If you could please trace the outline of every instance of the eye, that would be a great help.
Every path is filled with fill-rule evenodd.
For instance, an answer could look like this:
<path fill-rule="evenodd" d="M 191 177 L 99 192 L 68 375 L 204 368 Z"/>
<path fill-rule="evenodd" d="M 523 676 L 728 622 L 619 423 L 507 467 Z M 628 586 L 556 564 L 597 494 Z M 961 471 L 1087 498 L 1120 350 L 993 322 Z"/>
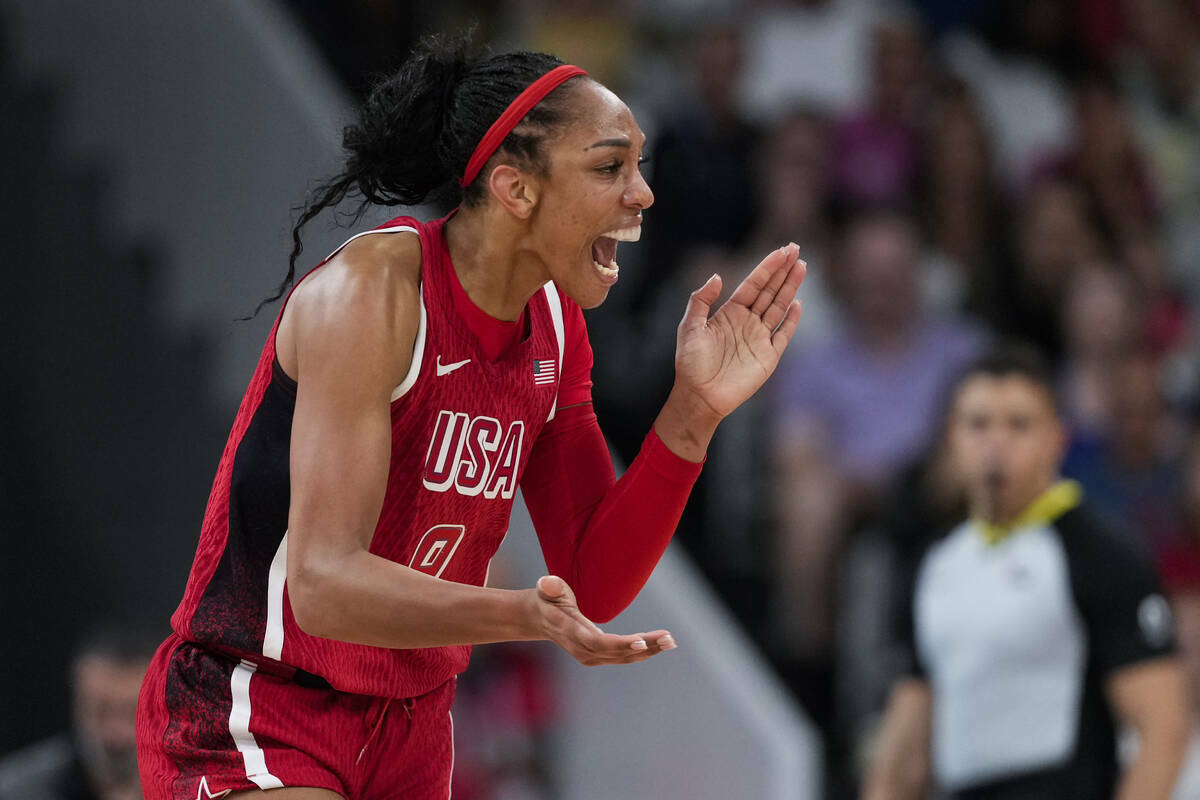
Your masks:
<path fill-rule="evenodd" d="M 638 159 L 637 163 L 639 167 L 646 164 L 651 160 L 650 156 L 645 155 L 641 155 Z"/>
<path fill-rule="evenodd" d="M 597 171 L 609 175 L 613 175 L 619 173 L 625 162 L 617 160 L 597 167 Z"/>

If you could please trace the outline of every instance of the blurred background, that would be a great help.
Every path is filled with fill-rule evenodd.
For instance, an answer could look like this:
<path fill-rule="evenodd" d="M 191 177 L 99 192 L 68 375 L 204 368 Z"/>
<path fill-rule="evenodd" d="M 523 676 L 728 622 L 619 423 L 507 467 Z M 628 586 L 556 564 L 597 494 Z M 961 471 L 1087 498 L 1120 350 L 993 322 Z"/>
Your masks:
<path fill-rule="evenodd" d="M 1200 3 L 1195 0 L 659 0 L 527 0 L 421 3 L 362 0 L 214 0 L 207 2 L 0 0 L 0 239 L 5 255 L 0 306 L 0 571 L 4 658 L 0 659 L 0 755 L 79 725 L 80 643 L 112 626 L 161 638 L 184 585 L 216 461 L 275 309 L 240 322 L 285 274 L 292 213 L 313 180 L 338 168 L 340 130 L 375 77 L 397 65 L 421 34 L 472 27 L 496 48 L 543 49 L 584 67 L 627 101 L 650 140 L 647 172 L 656 196 L 640 245 L 622 248 L 622 279 L 603 306 L 589 313 L 597 412 L 618 461 L 630 461 L 671 385 L 674 330 L 689 292 L 714 270 L 732 280 L 770 249 L 795 240 L 809 266 L 801 328 L 773 381 L 721 427 L 671 552 L 641 599 L 610 628 L 672 627 L 681 651 L 629 670 L 585 671 L 538 645 L 480 647 L 459 691 L 456 798 L 537 799 L 563 797 L 853 797 L 886 692 L 900 666 L 893 624 L 898 565 L 962 512 L 959 488 L 938 447 L 945 381 L 991 341 L 1016 336 L 1033 342 L 1052 360 L 1073 437 L 1065 469 L 1103 510 L 1155 553 L 1174 605 L 1185 656 L 1200 687 L 1200 380 L 1195 309 L 1200 301 Z M 508 585 L 525 585 L 543 566 L 520 511 L 498 567 Z M 347 236 L 333 215 L 306 231 L 306 269 Z M 402 212 L 372 209 L 360 229 Z"/>

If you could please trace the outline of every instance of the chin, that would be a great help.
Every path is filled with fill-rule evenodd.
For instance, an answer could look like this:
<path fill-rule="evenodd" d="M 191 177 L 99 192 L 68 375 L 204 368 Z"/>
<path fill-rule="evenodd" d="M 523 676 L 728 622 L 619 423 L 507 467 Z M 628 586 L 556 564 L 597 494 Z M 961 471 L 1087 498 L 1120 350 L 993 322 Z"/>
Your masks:
<path fill-rule="evenodd" d="M 603 287 L 598 290 L 593 290 L 583 293 L 568 291 L 568 288 L 563 288 L 564 293 L 583 309 L 591 309 L 600 306 L 605 300 L 609 292 L 608 287 Z"/>
<path fill-rule="evenodd" d="M 596 279 L 590 263 L 586 275 L 577 273 L 564 276 L 564 280 L 556 282 L 557 287 L 574 302 L 583 309 L 591 309 L 603 304 L 615 282 L 611 283 Z"/>

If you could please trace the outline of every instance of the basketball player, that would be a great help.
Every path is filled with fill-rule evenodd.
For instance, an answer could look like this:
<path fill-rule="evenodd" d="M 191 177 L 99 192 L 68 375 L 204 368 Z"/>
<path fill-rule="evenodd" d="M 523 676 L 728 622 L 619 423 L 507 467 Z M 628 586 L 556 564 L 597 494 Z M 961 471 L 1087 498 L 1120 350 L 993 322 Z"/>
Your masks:
<path fill-rule="evenodd" d="M 454 214 L 428 223 L 403 216 L 351 240 L 298 283 L 284 304 L 242 404 L 219 467 L 185 595 L 142 688 L 138 726 L 139 767 L 148 800 L 254 796 L 267 789 L 275 800 L 447 797 L 453 758 L 450 710 L 456 675 L 466 667 L 471 645 L 506 640 L 551 640 L 586 665 L 638 663 L 676 645 L 667 630 L 615 636 L 595 626 L 624 610 L 646 581 L 673 533 L 716 426 L 771 375 L 800 318 L 795 295 L 806 271 L 793 244 L 769 253 L 710 318 L 722 284 L 716 274 L 692 294 L 678 331 L 675 386 L 627 472 L 618 482 L 589 401 L 591 354 L 581 309 L 599 305 L 618 278 L 617 242 L 635 240 L 653 195 L 638 170 L 645 138 L 625 104 L 579 69 L 542 54 L 512 53 L 472 62 L 461 47 L 426 40 L 394 76 L 377 86 L 345 136 L 346 170 L 322 187 L 298 223 L 289 271 L 277 298 L 293 278 L 302 224 L 356 190 L 371 204 L 418 204 L 434 193 L 457 189 L 460 203 Z M 485 588 L 488 563 L 505 534 L 516 487 L 520 484 L 552 575 L 521 592 Z"/>

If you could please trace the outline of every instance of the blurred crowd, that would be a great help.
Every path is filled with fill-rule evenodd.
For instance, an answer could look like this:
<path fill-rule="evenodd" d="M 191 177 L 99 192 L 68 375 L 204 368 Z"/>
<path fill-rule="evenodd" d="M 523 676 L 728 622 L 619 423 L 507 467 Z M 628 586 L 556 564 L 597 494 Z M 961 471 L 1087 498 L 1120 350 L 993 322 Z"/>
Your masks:
<path fill-rule="evenodd" d="M 584 67 L 627 100 L 650 139 L 647 173 L 656 196 L 639 245 L 621 247 L 622 278 L 605 305 L 589 315 L 597 412 L 618 456 L 631 460 L 672 383 L 674 331 L 688 294 L 715 271 L 733 280 L 774 247 L 794 240 L 808 265 L 802 326 L 774 380 L 721 427 L 678 537 L 826 735 L 834 786 L 853 784 L 896 667 L 892 620 L 898 566 L 932 534 L 963 519 L 961 488 L 941 446 L 947 381 L 991 342 L 1016 338 L 1033 343 L 1052 361 L 1072 437 L 1064 473 L 1080 482 L 1091 501 L 1154 553 L 1173 606 L 1182 652 L 1200 698 L 1200 382 L 1196 312 L 1200 305 L 1200 3 L 1195 0 L 663 0 L 514 0 L 492 4 L 290 1 L 354 91 L 398 61 L 418 34 L 473 25 L 496 46 L 547 50 Z M 459 728 L 463 760 L 456 797 L 552 797 L 538 745 L 554 715 L 542 664 L 525 650 L 481 648 L 462 686 L 464 714 L 479 721 Z M 487 720 L 514 720 L 504 734 L 489 738 Z"/>
<path fill-rule="evenodd" d="M 621 248 L 622 282 L 588 321 L 596 359 L 594 399 L 604 428 L 620 457 L 631 460 L 671 384 L 674 331 L 687 294 L 715 271 L 733 279 L 771 248 L 795 240 L 808 264 L 801 329 L 777 375 L 763 392 L 722 425 L 679 537 L 827 736 L 833 769 L 852 782 L 895 668 L 890 657 L 896 568 L 926 538 L 963 517 L 961 490 L 940 446 L 946 381 L 991 342 L 1018 338 L 1036 345 L 1052 362 L 1072 439 L 1064 472 L 1082 483 L 1090 500 L 1154 553 L 1175 606 L 1183 650 L 1200 685 L 1200 430 L 1195 313 L 1200 295 L 1200 7 L 1194 0 L 907 0 L 667 0 L 658 3 L 528 0 L 495 4 L 485 14 L 462 1 L 406 16 L 362 0 L 362 20 L 376 15 L 377 66 L 395 60 L 390 35 L 473 24 L 496 45 L 548 50 L 583 66 L 627 100 L 650 139 L 648 175 L 656 196 L 639 246 Z M 343 63 L 353 85 L 363 87 L 361 64 Z"/>

